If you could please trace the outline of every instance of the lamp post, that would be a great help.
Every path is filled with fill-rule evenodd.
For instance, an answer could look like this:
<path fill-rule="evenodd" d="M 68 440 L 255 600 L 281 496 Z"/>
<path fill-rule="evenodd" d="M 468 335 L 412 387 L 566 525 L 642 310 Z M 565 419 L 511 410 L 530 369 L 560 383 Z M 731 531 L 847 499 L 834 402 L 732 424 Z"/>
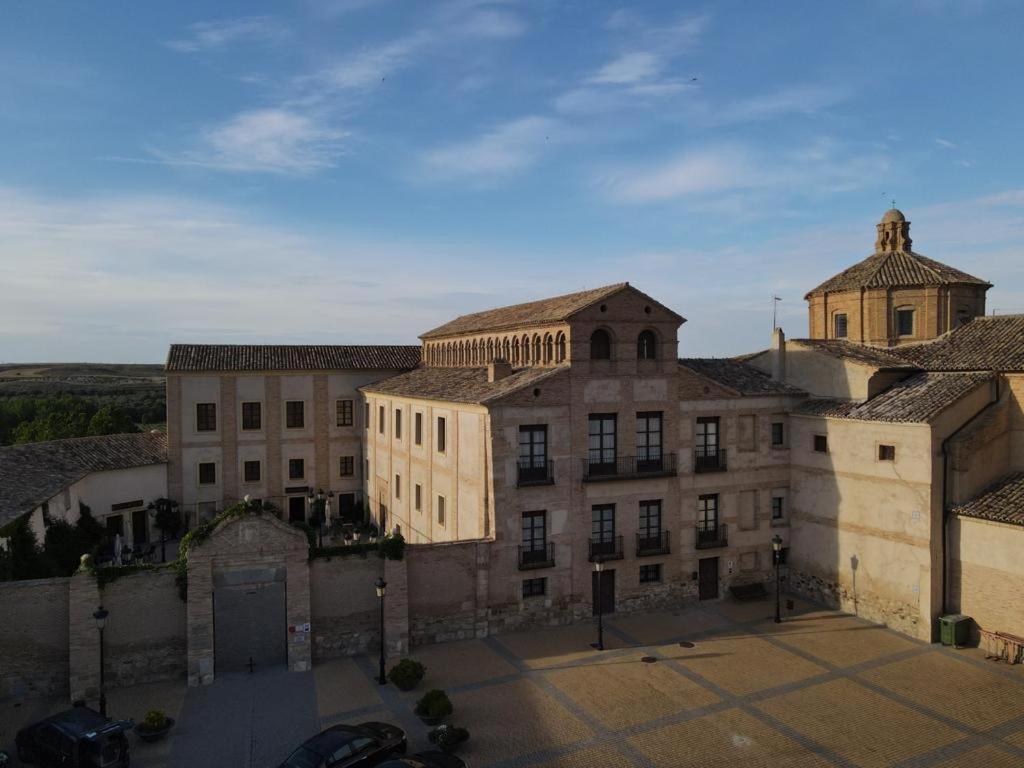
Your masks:
<path fill-rule="evenodd" d="M 602 583 L 603 567 L 603 555 L 597 553 L 594 560 L 594 569 L 597 576 L 597 597 L 598 619 L 598 638 L 596 643 L 590 645 L 598 651 L 604 651 L 603 640 L 603 598 Z"/>
<path fill-rule="evenodd" d="M 782 539 L 777 533 L 771 540 L 775 568 L 776 586 L 776 602 L 774 623 L 781 623 L 780 606 L 780 558 L 782 546 Z"/>
<path fill-rule="evenodd" d="M 99 677 L 99 710 L 101 715 L 105 717 L 107 713 L 106 706 L 104 668 L 104 632 L 105 624 L 109 613 L 101 604 L 93 614 L 99 634 L 99 648 L 100 654 Z"/>
<path fill-rule="evenodd" d="M 385 671 L 385 636 L 384 613 L 384 601 L 387 584 L 383 577 L 378 577 L 375 583 L 376 593 L 380 602 L 380 643 L 379 676 L 378 681 L 380 685 L 386 685 L 387 681 Z"/>

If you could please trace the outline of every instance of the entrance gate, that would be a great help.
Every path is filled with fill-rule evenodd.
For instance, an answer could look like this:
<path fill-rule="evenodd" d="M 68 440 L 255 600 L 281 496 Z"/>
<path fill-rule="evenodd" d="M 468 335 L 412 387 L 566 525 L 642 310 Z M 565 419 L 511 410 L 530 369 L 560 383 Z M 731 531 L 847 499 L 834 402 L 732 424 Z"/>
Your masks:
<path fill-rule="evenodd" d="M 287 640 L 285 580 L 287 570 L 283 567 L 215 572 L 214 577 L 214 645 L 216 674 L 250 669 L 250 663 L 255 669 L 287 664 Z"/>

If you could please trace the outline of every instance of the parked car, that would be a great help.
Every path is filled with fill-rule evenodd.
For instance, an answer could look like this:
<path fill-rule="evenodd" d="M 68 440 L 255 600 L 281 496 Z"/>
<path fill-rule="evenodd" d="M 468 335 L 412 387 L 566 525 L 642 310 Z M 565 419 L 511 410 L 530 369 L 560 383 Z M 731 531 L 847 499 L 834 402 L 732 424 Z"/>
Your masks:
<path fill-rule="evenodd" d="M 22 762 L 46 768 L 50 766 L 62 768 L 127 768 L 129 764 L 129 744 L 124 732 L 127 727 L 131 727 L 130 721 L 112 721 L 94 710 L 84 707 L 77 707 L 51 716 L 19 731 L 16 737 L 17 756 Z"/>
<path fill-rule="evenodd" d="M 430 751 L 388 760 L 380 764 L 377 768 L 468 768 L 468 764 L 462 759 L 452 754 L 439 751 Z"/>
<path fill-rule="evenodd" d="M 310 739 L 292 753 L 279 768 L 347 768 L 351 766 L 376 766 L 390 757 L 403 755 L 407 748 L 406 735 L 402 729 L 386 723 L 368 722 L 356 726 L 346 725 L 336 725 L 323 731 Z"/>

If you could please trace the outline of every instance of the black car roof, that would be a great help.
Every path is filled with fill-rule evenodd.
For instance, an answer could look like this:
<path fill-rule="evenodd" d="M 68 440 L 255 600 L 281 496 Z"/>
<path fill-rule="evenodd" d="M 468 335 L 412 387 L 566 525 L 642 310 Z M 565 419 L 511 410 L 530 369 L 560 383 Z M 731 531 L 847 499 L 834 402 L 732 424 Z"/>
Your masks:
<path fill-rule="evenodd" d="M 303 746 L 322 755 L 330 754 L 341 745 L 350 742 L 359 736 L 371 736 L 365 730 L 356 726 L 342 725 L 335 725 L 309 739 Z"/>
<path fill-rule="evenodd" d="M 67 733 L 78 736 L 101 730 L 113 724 L 105 717 L 93 710 L 83 707 L 77 707 L 53 715 L 45 719 L 41 723 L 52 723 Z"/>

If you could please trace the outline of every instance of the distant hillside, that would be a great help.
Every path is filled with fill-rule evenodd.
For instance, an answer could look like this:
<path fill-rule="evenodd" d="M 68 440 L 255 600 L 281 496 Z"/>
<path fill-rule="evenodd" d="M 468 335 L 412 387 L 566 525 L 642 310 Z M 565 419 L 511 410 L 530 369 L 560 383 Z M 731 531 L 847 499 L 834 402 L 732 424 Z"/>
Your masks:
<path fill-rule="evenodd" d="M 48 363 L 32 364 L 0 364 L 0 397 L 27 396 L 40 396 L 69 394 L 86 397 L 97 396 L 102 398 L 119 395 L 158 395 L 163 398 L 165 383 L 163 364 Z"/>

